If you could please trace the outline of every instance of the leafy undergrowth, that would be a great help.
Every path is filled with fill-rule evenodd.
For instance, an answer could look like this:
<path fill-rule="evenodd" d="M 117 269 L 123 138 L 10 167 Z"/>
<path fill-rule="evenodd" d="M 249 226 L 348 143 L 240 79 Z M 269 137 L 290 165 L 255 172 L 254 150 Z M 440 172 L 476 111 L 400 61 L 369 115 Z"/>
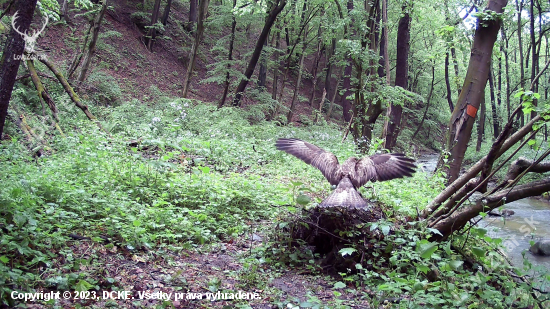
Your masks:
<path fill-rule="evenodd" d="M 61 128 L 75 128 L 64 137 L 51 133 L 47 156 L 32 158 L 17 139 L 0 143 L 0 165 L 2 185 L 0 189 L 0 291 L 3 304 L 9 307 L 26 303 L 11 299 L 11 291 L 112 291 L 152 292 L 209 293 L 236 291 L 258 293 L 262 298 L 252 301 L 169 300 L 48 301 L 38 307 L 102 307 L 259 308 L 287 307 L 340 308 L 378 306 L 423 307 L 427 304 L 442 307 L 455 305 L 503 307 L 517 301 L 524 305 L 532 302 L 526 289 L 498 277 L 482 277 L 474 266 L 463 267 L 459 256 L 449 249 L 450 243 L 439 245 L 428 243 L 426 231 L 420 226 L 403 227 L 401 218 L 414 216 L 443 186 L 441 175 L 429 176 L 419 171 L 413 178 L 373 184 L 362 190 L 365 197 L 382 202 L 388 219 L 362 228 L 378 229 L 382 236 L 369 256 L 370 268 L 355 265 L 333 276 L 327 276 L 318 262 L 324 257 L 307 246 L 299 246 L 289 238 L 288 222 L 299 215 L 304 203 L 309 209 L 329 193 L 330 187 L 319 172 L 302 162 L 275 149 L 274 142 L 279 137 L 293 137 L 306 140 L 335 153 L 342 160 L 356 153 L 352 142 L 341 143 L 341 135 L 337 127 L 325 123 L 303 127 L 283 126 L 254 120 L 254 115 L 232 108 L 219 109 L 202 103 L 164 98 L 152 109 L 135 100 L 114 108 L 96 108 L 110 134 L 104 134 L 68 105 L 60 105 Z M 352 246 L 343 251 L 342 255 L 354 253 Z"/>

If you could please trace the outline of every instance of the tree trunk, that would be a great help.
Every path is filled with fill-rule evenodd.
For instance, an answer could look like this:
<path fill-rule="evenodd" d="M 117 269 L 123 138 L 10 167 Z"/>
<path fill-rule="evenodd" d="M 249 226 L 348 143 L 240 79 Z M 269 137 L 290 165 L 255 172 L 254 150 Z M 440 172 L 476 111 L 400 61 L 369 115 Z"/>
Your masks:
<path fill-rule="evenodd" d="M 236 23 L 236 19 L 234 13 L 232 13 L 232 23 L 230 39 L 228 55 L 228 60 L 226 76 L 224 84 L 224 89 L 222 97 L 219 104 L 218 103 L 218 108 L 221 108 L 225 103 L 229 87 L 230 81 L 230 75 L 229 71 L 231 68 L 231 63 L 233 59 L 233 52 L 235 37 Z M 233 0 L 233 10 L 236 6 L 237 0 Z"/>
<path fill-rule="evenodd" d="M 193 43 L 191 54 L 187 70 L 186 78 L 184 84 L 184 88 L 182 96 L 184 98 L 186 98 L 188 93 L 191 79 L 194 68 L 195 63 L 198 50 L 202 37 L 204 30 L 204 21 L 206 17 L 207 12 L 209 3 L 209 0 L 201 0 L 199 7 L 197 30 L 195 33 L 195 39 Z"/>
<path fill-rule="evenodd" d="M 411 18 L 408 11 L 409 7 L 403 6 L 402 10 L 404 14 L 401 18 L 398 25 L 397 42 L 397 49 L 396 72 L 395 86 L 398 86 L 407 89 L 408 79 L 408 59 L 410 35 L 410 26 Z M 385 139 L 384 148 L 385 148 L 391 151 L 396 144 L 399 133 L 401 129 L 401 122 L 403 107 L 402 105 L 392 103 L 388 105 L 387 114 L 387 119 L 384 128 L 384 135 Z"/>
<path fill-rule="evenodd" d="M 491 102 L 492 115 L 493 125 L 493 136 L 495 141 L 500 133 L 499 125 L 500 127 L 498 116 L 497 106 L 495 101 L 495 90 L 493 77 L 492 70 L 489 73 L 490 94 Z"/>
<path fill-rule="evenodd" d="M 150 27 L 146 36 L 145 39 L 146 44 L 148 49 L 152 52 L 152 49 L 153 43 L 155 39 L 156 33 L 155 26 L 158 20 L 159 13 L 161 0 L 155 0 L 154 8 L 153 8 L 151 20 Z"/>
<path fill-rule="evenodd" d="M 265 50 L 262 50 L 258 78 L 257 86 L 264 89 L 266 88 L 267 72 L 267 56 Z M 268 47 L 268 41 L 266 38 L 264 45 L 264 47 Z"/>
<path fill-rule="evenodd" d="M 538 55 L 536 46 L 537 46 L 536 42 L 535 31 L 535 19 L 536 17 L 534 11 L 534 4 L 535 0 L 530 0 L 530 28 L 531 50 L 532 57 L 531 72 L 531 81 L 534 81 L 536 74 L 537 76 L 538 62 Z M 531 87 L 534 92 L 538 92 L 538 81 L 535 81 Z M 537 98 L 534 98 L 532 103 L 536 107 L 538 102 Z M 536 112 L 534 109 L 531 113 L 531 118 L 536 117 Z"/>
<path fill-rule="evenodd" d="M 333 57 L 335 53 L 336 45 L 336 40 L 334 37 L 331 42 L 330 48 L 327 48 L 326 55 L 326 69 L 325 84 L 325 88 L 328 97 L 332 97 L 332 89 L 337 87 L 336 86 L 332 86 L 336 81 L 332 78 Z"/>
<path fill-rule="evenodd" d="M 352 66 L 353 60 L 350 55 L 346 60 L 347 64 L 344 70 L 343 89 L 345 89 L 345 93 L 341 98 L 341 105 L 343 109 L 344 122 L 350 122 L 352 117 L 353 104 L 348 97 L 352 94 L 351 87 L 351 77 L 353 68 Z M 353 0 L 348 0 L 347 5 L 348 14 L 350 15 L 354 8 Z M 350 23 L 354 23 L 353 17 Z M 349 35 L 349 33 L 346 33 L 346 39 Z"/>
<path fill-rule="evenodd" d="M 451 86 L 449 74 L 449 52 L 446 52 L 445 59 L 445 78 L 447 94 L 447 99 L 448 103 L 451 113 L 452 113 L 454 109 L 454 105 L 452 99 Z"/>
<path fill-rule="evenodd" d="M 321 57 L 321 49 L 322 41 L 320 40 L 317 45 L 317 50 L 315 56 L 315 58 L 313 64 L 313 72 L 312 76 L 313 84 L 313 88 L 310 95 L 309 102 L 309 106 L 313 106 L 313 102 L 315 97 L 315 92 L 317 85 L 318 80 L 317 75 L 320 57 Z M 321 27 L 319 27 L 317 37 L 320 38 L 321 36 Z M 321 106 L 322 106 L 323 102 L 320 102 Z"/>
<path fill-rule="evenodd" d="M 508 40 L 506 36 L 506 30 L 504 27 L 501 32 L 503 40 L 505 43 L 504 55 L 505 57 L 505 68 L 506 90 L 506 100 L 507 118 L 510 118 L 511 111 L 510 108 L 511 86 L 509 67 L 510 69 L 509 61 L 509 44 Z"/>
<path fill-rule="evenodd" d="M 521 88 L 525 89 L 525 80 L 524 59 L 523 48 L 522 37 L 523 29 L 521 19 L 521 15 L 524 3 L 523 0 L 516 0 L 517 20 L 517 33 L 518 37 L 519 57 L 520 79 L 520 84 Z M 520 120 L 521 126 L 523 126 L 524 119 L 522 110 L 518 115 L 518 117 Z"/>
<path fill-rule="evenodd" d="M 167 3 L 164 10 L 163 16 L 161 21 L 164 26 L 168 25 L 167 24 L 168 19 L 172 2 L 172 0 L 167 0 Z"/>
<path fill-rule="evenodd" d="M 187 26 L 187 30 L 190 32 L 194 32 L 196 23 L 197 23 L 197 14 L 198 0 L 190 0 L 189 19 L 188 25 Z"/>
<path fill-rule="evenodd" d="M 302 76 L 304 59 L 305 57 L 305 48 L 306 50 L 305 44 L 300 58 L 298 77 L 295 86 L 294 93 L 292 98 L 290 107 L 289 111 L 287 115 L 287 123 L 290 123 L 292 119 L 293 113 L 295 106 L 297 95 L 300 87 Z"/>
<path fill-rule="evenodd" d="M 426 106 L 425 110 L 421 119 L 421 121 L 417 128 L 413 134 L 410 140 L 410 144 L 412 144 L 417 134 L 418 134 L 422 127 L 428 113 L 429 107 L 434 88 L 435 76 L 435 65 L 433 65 L 432 68 L 432 77 L 431 84 L 428 96 L 426 102 Z"/>
<path fill-rule="evenodd" d="M 0 70 L 0 139 L 1 139 L 10 100 L 21 59 L 25 48 L 25 43 L 22 36 L 19 34 L 12 28 L 4 45 L 1 61 Z M 30 26 L 36 5 L 37 0 L 19 0 L 17 8 L 18 16 L 17 23 L 17 27 L 20 32 L 25 33 L 27 32 Z"/>
<path fill-rule="evenodd" d="M 470 60 L 464 84 L 451 118 L 449 125 L 449 136 L 447 146 L 451 153 L 450 159 L 449 182 L 450 183 L 457 179 L 470 138 L 476 114 L 480 104 L 488 77 L 493 47 L 500 27 L 500 21 L 496 20 L 484 21 L 484 25 L 478 20 L 471 52 Z M 508 0 L 490 0 L 486 9 L 501 14 Z"/>
<path fill-rule="evenodd" d="M 233 101 L 233 106 L 241 106 L 241 99 L 245 89 L 254 71 L 256 65 L 258 61 L 265 42 L 267 40 L 268 34 L 276 19 L 279 13 L 282 11 L 286 4 L 286 0 L 275 0 L 269 14 L 266 19 L 263 29 L 259 37 L 250 61 L 244 74 L 246 76 L 241 79 L 236 91 L 235 97 Z"/>
<path fill-rule="evenodd" d="M 273 100 L 277 100 L 277 95 L 278 81 L 280 70 L 280 59 L 279 59 L 282 55 L 283 54 L 279 51 L 280 49 L 280 39 L 281 39 L 280 35 L 280 31 L 278 31 L 276 36 L 275 49 L 276 47 L 275 56 L 277 65 L 275 65 L 273 72 L 274 76 L 273 77 L 272 94 L 272 98 Z"/>
<path fill-rule="evenodd" d="M 480 111 L 479 118 L 477 124 L 478 124 L 477 129 L 477 135 L 476 152 L 479 152 L 481 149 L 481 147 L 485 130 L 486 109 L 486 107 L 485 96 L 483 95 L 481 99 L 480 107 Z"/>
<path fill-rule="evenodd" d="M 97 42 L 101 23 L 103 19 L 107 6 L 107 0 L 102 0 L 100 10 L 96 16 L 93 22 L 92 31 L 92 37 L 85 56 L 84 55 L 83 65 L 77 80 L 80 84 L 85 80 L 87 72 L 91 63 L 91 60 L 95 52 Z"/>

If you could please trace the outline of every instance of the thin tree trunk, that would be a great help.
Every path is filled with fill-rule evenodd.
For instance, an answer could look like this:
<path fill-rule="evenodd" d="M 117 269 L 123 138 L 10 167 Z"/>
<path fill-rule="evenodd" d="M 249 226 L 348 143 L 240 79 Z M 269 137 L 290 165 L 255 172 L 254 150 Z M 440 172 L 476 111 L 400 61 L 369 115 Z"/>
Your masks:
<path fill-rule="evenodd" d="M 201 0 L 199 6 L 197 29 L 195 35 L 195 39 L 193 43 L 191 54 L 187 70 L 186 78 L 184 84 L 184 88 L 182 96 L 184 98 L 186 98 L 188 93 L 192 75 L 200 43 L 201 42 L 204 30 L 204 21 L 206 17 L 207 12 L 209 3 L 209 0 Z"/>
<path fill-rule="evenodd" d="M 321 49 L 322 41 L 320 40 L 317 45 L 317 52 L 316 50 L 315 58 L 313 64 L 313 71 L 312 77 L 313 83 L 313 88 L 310 95 L 309 102 L 309 106 L 313 106 L 313 102 L 315 97 L 315 92 L 317 85 L 318 80 L 317 78 L 317 74 L 319 63 L 319 62 L 321 55 Z M 321 27 L 318 28 L 318 33 L 317 37 L 321 38 Z M 322 101 L 320 104 L 322 105 Z"/>
<path fill-rule="evenodd" d="M 155 0 L 154 8 L 153 8 L 151 20 L 150 27 L 146 36 L 145 39 L 146 44 L 148 49 L 152 52 L 152 49 L 153 43 L 155 39 L 156 33 L 155 26 L 158 20 L 158 18 L 160 10 L 160 6 L 161 0 Z"/>
<path fill-rule="evenodd" d="M 538 62 L 538 55 L 536 47 L 535 26 L 535 21 L 534 4 L 535 0 L 530 0 L 530 32 L 532 61 L 531 70 L 531 80 L 532 82 L 537 74 Z M 534 92 L 538 92 L 538 81 L 535 81 L 532 88 Z M 531 118 L 536 117 L 536 112 L 534 109 L 531 113 Z M 536 107 L 538 104 L 536 97 L 533 100 L 533 105 Z"/>
<path fill-rule="evenodd" d="M 517 20 L 517 32 L 518 38 L 519 56 L 520 78 L 520 82 L 521 88 L 525 89 L 525 82 L 524 59 L 523 49 L 522 36 L 522 30 L 521 15 L 524 3 L 523 0 L 516 0 Z M 521 126 L 523 126 L 524 119 L 522 110 L 518 113 L 518 117 L 520 120 Z"/>
<path fill-rule="evenodd" d="M 505 68 L 506 90 L 506 100 L 507 118 L 509 119 L 511 114 L 510 105 L 511 89 L 511 85 L 509 67 L 510 69 L 509 60 L 509 44 L 508 40 L 506 36 L 506 29 L 502 27 L 502 32 L 501 30 L 503 40 L 505 43 L 505 49 L 504 53 L 505 59 Z"/>
<path fill-rule="evenodd" d="M 350 55 L 346 60 L 347 64 L 344 70 L 343 85 L 343 89 L 345 89 L 344 95 L 341 98 L 341 105 L 343 109 L 344 122 L 350 122 L 353 114 L 352 109 L 353 111 L 353 106 L 352 102 L 347 98 L 352 94 L 351 87 L 351 79 L 353 67 L 352 66 L 353 60 Z M 348 15 L 352 12 L 354 8 L 353 0 L 348 0 L 347 5 Z M 354 23 L 353 17 L 350 23 Z M 349 34 L 346 35 L 349 36 Z"/>
<path fill-rule="evenodd" d="M 275 0 L 272 7 L 270 12 L 266 19 L 263 29 L 257 41 L 255 49 L 253 53 L 250 61 L 244 74 L 245 76 L 241 80 L 237 88 L 235 96 L 233 102 L 233 106 L 241 106 L 241 99 L 245 89 L 254 71 L 256 65 L 258 61 L 265 42 L 267 40 L 268 34 L 276 19 L 279 13 L 282 11 L 286 4 L 286 0 Z"/>
<path fill-rule="evenodd" d="M 449 74 L 449 52 L 446 52 L 445 59 L 445 78 L 447 99 L 448 103 L 451 113 L 452 113 L 454 109 L 454 105 L 452 99 L 451 86 Z"/>
<path fill-rule="evenodd" d="M 408 64 L 410 33 L 410 26 L 411 18 L 408 12 L 409 8 L 403 6 L 402 10 L 404 14 L 399 21 L 397 37 L 397 50 L 396 73 L 395 85 L 407 90 L 408 78 Z M 385 148 L 391 151 L 396 144 L 399 133 L 401 129 L 401 122 L 403 107 L 402 105 L 390 103 L 388 107 L 387 114 L 387 119 L 384 128 L 384 135 L 385 139 L 384 148 Z"/>
<path fill-rule="evenodd" d="M 500 27 L 500 21 L 496 20 L 484 21 L 484 25 L 478 20 L 471 51 L 471 55 L 466 77 L 459 97 L 451 118 L 449 125 L 448 149 L 451 153 L 450 159 L 449 178 L 449 184 L 457 179 L 471 135 L 475 117 L 483 96 L 488 77 L 493 47 Z M 487 7 L 488 10 L 498 13 L 503 13 L 503 8 L 507 5 L 507 0 L 490 0 Z"/>
<path fill-rule="evenodd" d="M 75 56 L 68 70 L 67 71 L 67 78 L 71 80 L 72 76 L 80 64 L 83 56 L 87 49 L 88 43 L 89 38 L 93 27 L 93 23 L 90 23 L 87 33 L 85 37 L 84 42 L 80 51 Z"/>
<path fill-rule="evenodd" d="M 22 36 L 19 34 L 12 28 L 4 45 L 0 67 L 0 138 L 1 140 L 10 100 L 21 59 L 25 48 L 25 43 Z M 37 0 L 19 0 L 17 8 L 18 15 L 17 22 L 17 27 L 20 32 L 25 33 L 27 32 L 30 26 L 36 5 Z"/>
<path fill-rule="evenodd" d="M 278 31 L 276 35 L 276 39 L 275 46 L 276 50 L 275 54 L 276 60 L 277 65 L 274 68 L 274 73 L 272 89 L 272 98 L 273 100 L 277 100 L 277 94 L 278 82 L 280 67 L 280 63 L 279 59 L 282 55 L 280 51 L 280 31 Z"/>
<path fill-rule="evenodd" d="M 489 73 L 490 96 L 491 100 L 492 115 L 493 127 L 493 136 L 495 141 L 500 133 L 499 125 L 500 127 L 498 116 L 497 106 L 495 100 L 495 90 L 492 69 Z"/>
<path fill-rule="evenodd" d="M 83 61 L 83 65 L 77 80 L 80 84 L 85 80 L 87 72 L 91 63 L 92 58 L 95 52 L 97 42 L 99 34 L 101 23 L 104 17 L 105 12 L 107 7 L 107 0 L 102 0 L 100 10 L 96 16 L 93 23 L 92 33 L 92 37 L 86 54 Z"/>
<path fill-rule="evenodd" d="M 334 83 L 338 82 L 336 81 L 333 82 L 332 73 L 333 59 L 332 59 L 335 53 L 336 45 L 336 40 L 334 37 L 331 42 L 330 48 L 327 48 L 326 57 L 326 65 L 325 88 L 326 92 L 329 97 L 332 97 L 332 89 L 337 87 L 336 86 L 332 87 L 333 83 Z"/>
<path fill-rule="evenodd" d="M 476 152 L 479 152 L 481 149 L 481 147 L 485 130 L 486 108 L 485 96 L 482 96 L 480 104 L 480 112 L 478 115 L 479 118 L 477 122 L 477 135 Z"/>
<path fill-rule="evenodd" d="M 421 121 L 417 128 L 413 134 L 410 140 L 410 141 L 411 146 L 415 138 L 421 129 L 428 113 L 429 107 L 430 107 L 430 103 L 434 88 L 435 76 L 435 66 L 432 66 L 432 77 L 431 84 L 428 96 L 426 102 L 426 106 L 425 110 L 421 119 Z"/>
<path fill-rule="evenodd" d="M 298 77 L 296 82 L 293 96 L 291 102 L 289 111 L 287 115 L 287 124 L 291 122 L 295 106 L 296 100 L 300 86 L 302 77 L 304 61 L 305 56 L 306 46 L 305 44 L 306 40 L 307 32 L 305 32 L 304 35 L 304 45 L 300 59 Z"/>
<path fill-rule="evenodd" d="M 187 30 L 190 32 L 194 32 L 195 28 L 195 26 L 197 23 L 197 13 L 198 1 L 200 0 L 190 0 L 189 20 L 187 27 Z"/>
<path fill-rule="evenodd" d="M 229 71 L 231 68 L 231 63 L 233 59 L 233 52 L 235 37 L 236 23 L 236 19 L 234 14 L 232 11 L 232 25 L 230 39 L 228 55 L 228 60 L 226 76 L 224 84 L 224 89 L 222 97 L 219 104 L 218 103 L 218 108 L 221 108 L 225 103 L 228 92 L 230 81 L 230 75 Z M 237 0 L 233 0 L 233 10 L 236 6 Z"/>
<path fill-rule="evenodd" d="M 342 73 L 342 70 L 337 68 L 338 72 L 336 79 L 335 86 L 334 84 L 334 89 L 332 97 L 330 101 L 329 109 L 327 112 L 327 118 L 330 119 L 332 113 L 336 98 L 337 95 Z"/>
<path fill-rule="evenodd" d="M 265 89 L 266 85 L 267 75 L 267 56 L 265 50 L 266 49 L 263 49 L 261 55 L 259 72 L 258 77 L 258 81 L 257 83 L 258 87 Z M 268 41 L 266 38 L 264 45 L 264 47 L 268 47 Z"/>
<path fill-rule="evenodd" d="M 164 26 L 168 25 L 167 24 L 168 19 L 171 7 L 172 1 L 173 0 L 167 0 L 167 3 L 164 10 L 163 16 L 161 21 Z"/>

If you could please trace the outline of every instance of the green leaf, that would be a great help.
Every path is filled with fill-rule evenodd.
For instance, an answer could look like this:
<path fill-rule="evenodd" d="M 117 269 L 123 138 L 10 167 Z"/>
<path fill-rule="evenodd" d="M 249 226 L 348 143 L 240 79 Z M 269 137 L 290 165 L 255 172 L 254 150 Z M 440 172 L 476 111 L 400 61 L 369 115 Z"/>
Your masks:
<path fill-rule="evenodd" d="M 139 227 L 141 225 L 141 221 L 139 220 L 134 220 L 133 222 L 133 226 L 135 227 Z"/>
<path fill-rule="evenodd" d="M 344 248 L 340 250 L 339 251 L 339 252 L 343 257 L 347 255 L 351 255 L 350 256 L 355 252 L 357 251 L 356 249 L 352 248 Z"/>
<path fill-rule="evenodd" d="M 456 260 L 454 260 L 449 263 L 452 268 L 456 271 L 457 270 L 463 265 L 464 261 Z"/>
<path fill-rule="evenodd" d="M 334 285 L 334 288 L 337 289 L 341 289 L 346 287 L 346 285 L 342 282 L 338 281 L 340 282 L 336 282 Z"/>
<path fill-rule="evenodd" d="M 0 262 L 5 263 L 3 264 L 7 264 L 9 262 L 9 258 L 8 258 L 5 256 L 0 256 Z"/>
<path fill-rule="evenodd" d="M 380 227 L 382 232 L 384 235 L 388 235 L 390 231 L 390 226 L 388 225 L 384 225 Z"/>
<path fill-rule="evenodd" d="M 425 265 L 421 264 L 417 264 L 416 267 L 419 270 L 425 274 L 427 274 L 430 269 Z"/>
<path fill-rule="evenodd" d="M 301 205 L 307 205 L 311 200 L 309 196 L 302 194 L 297 197 L 296 202 Z"/>
<path fill-rule="evenodd" d="M 435 243 L 430 242 L 426 243 L 422 243 L 419 245 L 421 257 L 424 259 L 429 259 L 432 255 L 438 248 L 438 245 Z"/>
<path fill-rule="evenodd" d="M 86 291 L 93 287 L 94 286 L 84 280 L 80 280 L 75 286 L 75 290 L 78 291 Z"/>
<path fill-rule="evenodd" d="M 480 258 L 485 256 L 486 251 L 483 249 L 479 247 L 474 247 L 473 246 L 472 251 L 477 257 L 481 257 Z"/>
<path fill-rule="evenodd" d="M 443 236 L 439 230 L 432 228 L 427 228 L 427 230 L 437 235 Z"/>

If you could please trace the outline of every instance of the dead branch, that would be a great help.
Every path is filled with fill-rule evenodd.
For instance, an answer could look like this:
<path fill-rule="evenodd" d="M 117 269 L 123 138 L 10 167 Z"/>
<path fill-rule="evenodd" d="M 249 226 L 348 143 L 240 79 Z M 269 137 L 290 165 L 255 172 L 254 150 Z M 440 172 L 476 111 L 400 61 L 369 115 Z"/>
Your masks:
<path fill-rule="evenodd" d="M 544 173 L 550 171 L 550 162 L 544 162 L 533 165 L 533 160 L 529 160 L 523 157 L 521 157 L 514 161 L 510 166 L 506 175 L 506 181 L 511 181 L 524 171 L 530 166 L 532 166 L 529 172 L 538 173 Z"/>
<path fill-rule="evenodd" d="M 108 133 L 97 119 L 89 110 L 87 106 L 82 104 L 79 97 L 64 77 L 61 72 L 59 72 L 55 66 L 47 59 L 45 55 L 41 55 L 37 58 L 43 63 L 52 71 L 59 81 L 63 86 L 65 90 L 75 105 L 83 111 L 88 118 L 90 120 L 96 123 L 97 126 L 104 132 Z"/>
<path fill-rule="evenodd" d="M 550 177 L 542 180 L 536 181 L 526 184 L 517 186 L 511 189 L 504 189 L 488 196 L 478 199 L 475 204 L 463 208 L 437 223 L 432 227 L 440 231 L 443 236 L 433 236 L 437 239 L 440 238 L 444 239 L 455 231 L 459 230 L 466 225 L 468 221 L 476 216 L 481 212 L 487 212 L 496 208 L 506 203 L 509 203 L 527 197 L 539 195 L 550 190 Z"/>

